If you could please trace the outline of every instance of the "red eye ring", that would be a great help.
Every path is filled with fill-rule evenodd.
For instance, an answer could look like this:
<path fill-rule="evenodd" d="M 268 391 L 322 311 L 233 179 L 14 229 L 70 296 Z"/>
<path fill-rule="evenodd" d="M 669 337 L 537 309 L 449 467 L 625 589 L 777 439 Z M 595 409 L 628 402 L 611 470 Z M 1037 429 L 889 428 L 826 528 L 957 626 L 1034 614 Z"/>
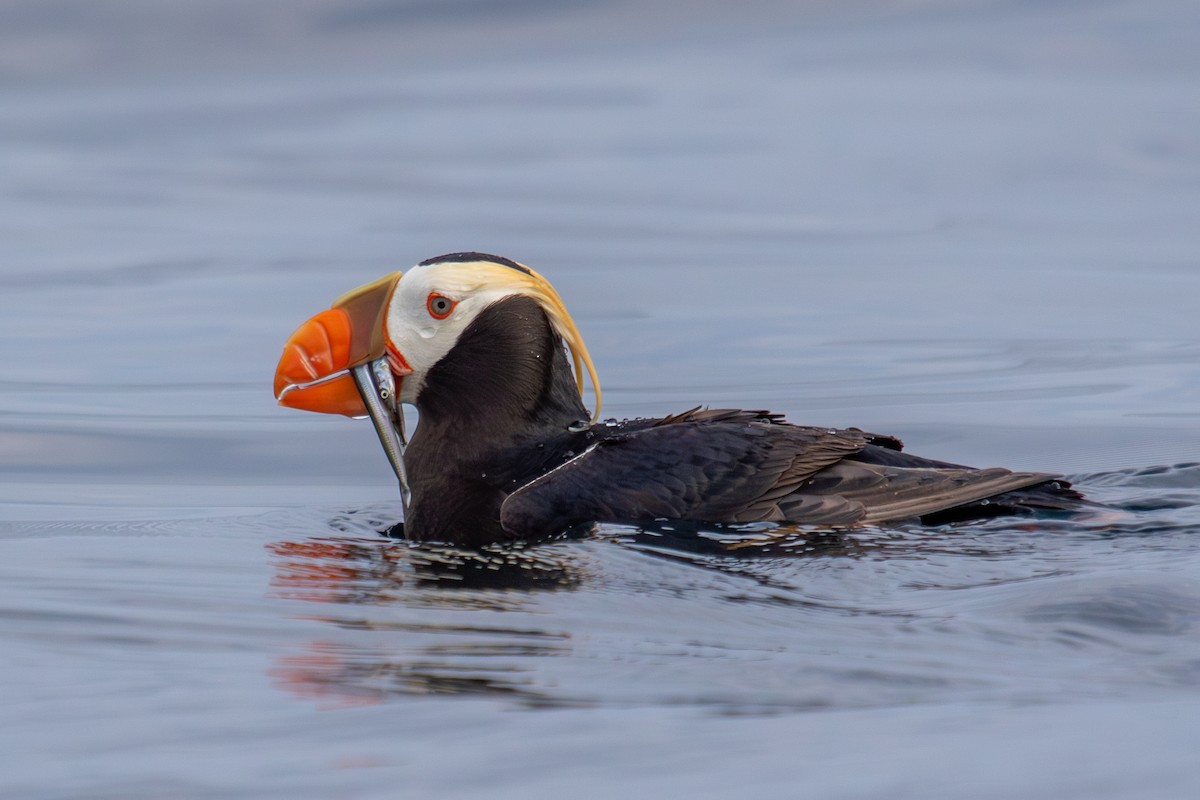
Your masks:
<path fill-rule="evenodd" d="M 458 302 L 435 291 L 428 296 L 426 305 L 428 313 L 434 318 L 440 320 L 447 318 L 453 311 Z"/>

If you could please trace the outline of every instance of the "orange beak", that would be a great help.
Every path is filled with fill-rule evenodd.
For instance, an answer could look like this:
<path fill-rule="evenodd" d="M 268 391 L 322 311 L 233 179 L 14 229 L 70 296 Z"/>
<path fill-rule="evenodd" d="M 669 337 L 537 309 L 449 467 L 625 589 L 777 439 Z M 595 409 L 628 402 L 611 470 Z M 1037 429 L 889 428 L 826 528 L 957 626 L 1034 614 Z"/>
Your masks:
<path fill-rule="evenodd" d="M 280 405 L 304 410 L 358 417 L 368 413 L 349 369 L 381 357 L 386 353 L 385 317 L 389 301 L 402 274 L 395 272 L 337 298 L 331 308 L 317 314 L 298 328 L 287 340 L 274 377 L 274 392 Z M 398 380 L 404 376 L 397 371 L 398 359 L 389 359 Z"/>

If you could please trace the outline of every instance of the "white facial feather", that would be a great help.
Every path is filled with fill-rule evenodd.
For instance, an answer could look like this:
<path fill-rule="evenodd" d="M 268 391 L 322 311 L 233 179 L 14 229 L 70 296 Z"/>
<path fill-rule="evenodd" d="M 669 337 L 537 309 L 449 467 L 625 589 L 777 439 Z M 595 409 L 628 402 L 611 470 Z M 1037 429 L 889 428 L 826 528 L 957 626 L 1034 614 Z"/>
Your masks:
<path fill-rule="evenodd" d="M 520 274 L 508 267 L 477 262 L 469 263 L 444 262 L 425 266 L 418 266 L 406 271 L 398 283 L 386 314 L 386 335 L 389 342 L 404 358 L 413 372 L 402 380 L 399 402 L 413 404 L 422 388 L 429 370 L 452 349 L 468 325 L 482 310 L 501 299 L 523 293 L 520 283 L 511 279 Z M 430 314 L 427 304 L 430 293 L 437 293 L 457 303 L 449 316 L 440 320 Z"/>

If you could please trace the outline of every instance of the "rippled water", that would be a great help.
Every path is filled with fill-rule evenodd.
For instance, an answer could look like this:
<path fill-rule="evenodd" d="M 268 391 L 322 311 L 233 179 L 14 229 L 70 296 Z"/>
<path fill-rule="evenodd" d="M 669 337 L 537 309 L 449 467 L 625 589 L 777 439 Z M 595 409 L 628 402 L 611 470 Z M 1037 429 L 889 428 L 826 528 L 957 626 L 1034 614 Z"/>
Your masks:
<path fill-rule="evenodd" d="M 752 12 L 716 4 L 327 2 L 163 5 L 126 0 L 106 4 L 9 2 L 0 16 L 0 596 L 0 796 L 44 798 L 674 796 L 1181 798 L 1200 792 L 1200 409 L 1200 224 L 1198 9 L 1189 2 L 760 3 Z M 664 414 L 702 403 L 772 408 L 800 421 L 897 433 L 914 452 L 958 462 L 1061 471 L 1109 510 L 1082 518 L 826 533 L 760 528 L 716 533 L 603 527 L 588 537 L 473 553 L 403 543 L 380 534 L 400 516 L 393 479 L 368 425 L 276 409 L 268 385 L 283 337 L 341 291 L 434 254 L 463 249 L 494 251 L 532 264 L 555 282 L 588 339 L 612 415 Z"/>

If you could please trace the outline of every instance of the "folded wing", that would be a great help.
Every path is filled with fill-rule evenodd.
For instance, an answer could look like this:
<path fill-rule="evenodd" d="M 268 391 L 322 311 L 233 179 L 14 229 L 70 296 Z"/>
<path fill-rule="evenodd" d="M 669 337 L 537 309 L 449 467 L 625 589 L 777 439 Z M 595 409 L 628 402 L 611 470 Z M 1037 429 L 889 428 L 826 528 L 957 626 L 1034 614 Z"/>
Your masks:
<path fill-rule="evenodd" d="M 913 458 L 923 466 L 898 466 L 877 455 L 884 450 L 899 450 L 899 441 L 853 429 L 830 429 L 790 425 L 767 412 L 716 410 L 687 412 L 646 427 L 603 438 L 580 455 L 517 490 L 505 500 L 500 514 L 503 527 L 517 537 L 547 535 L 585 521 L 636 522 L 670 519 L 709 523 L 787 522 L 816 525 L 843 526 L 923 516 L 1056 479 L 1052 474 L 1014 472 L 997 468 L 980 470 Z"/>

